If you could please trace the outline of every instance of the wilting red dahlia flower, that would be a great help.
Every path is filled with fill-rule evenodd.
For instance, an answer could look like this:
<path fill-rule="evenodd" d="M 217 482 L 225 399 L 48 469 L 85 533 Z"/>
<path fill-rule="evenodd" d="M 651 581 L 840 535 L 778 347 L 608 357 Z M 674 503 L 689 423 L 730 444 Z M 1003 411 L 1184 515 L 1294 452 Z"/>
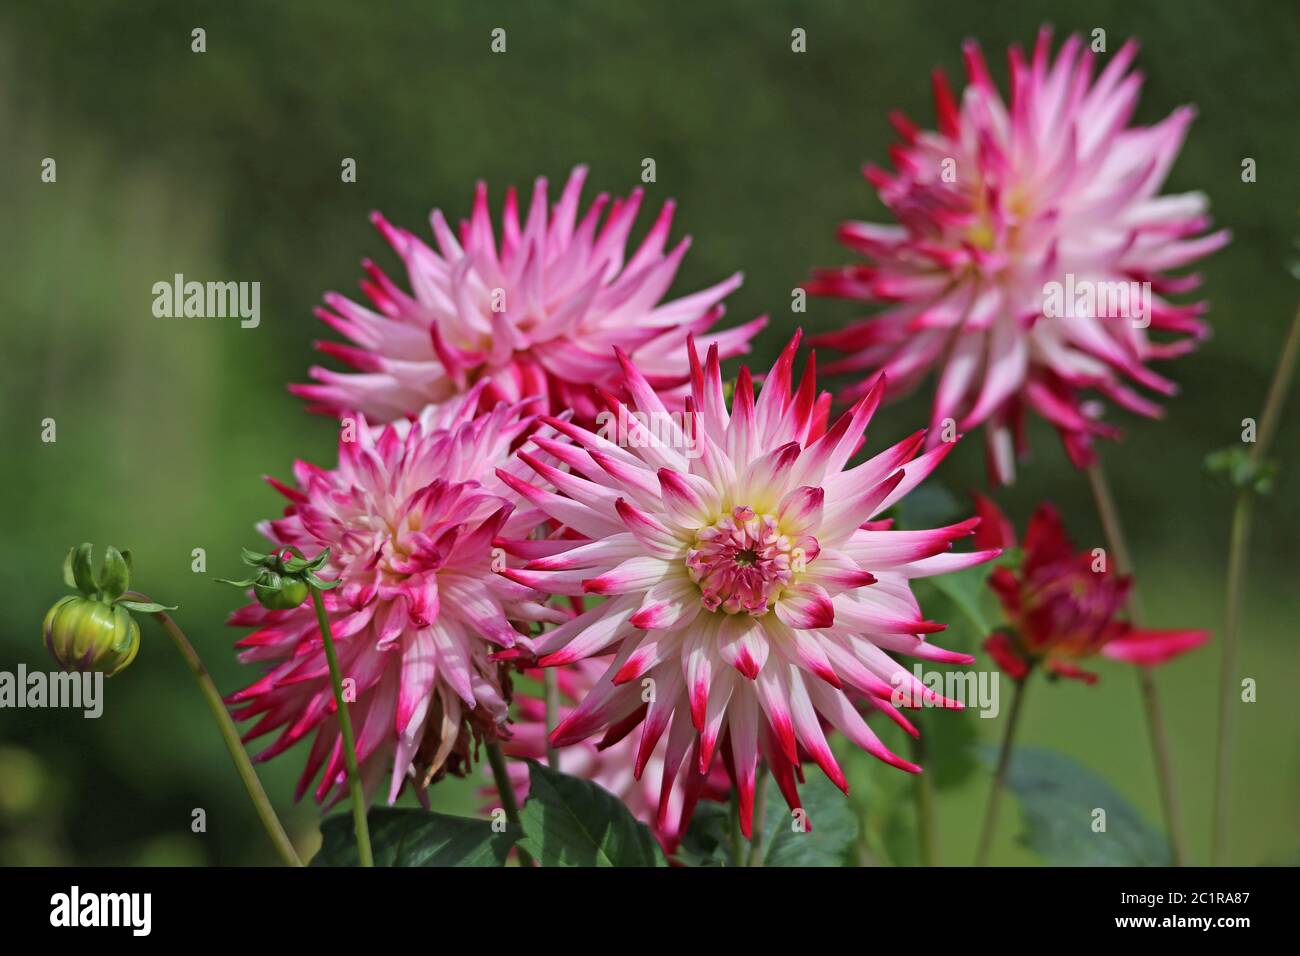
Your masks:
<path fill-rule="evenodd" d="M 541 516 L 513 509 L 517 498 L 495 477 L 494 468 L 508 462 L 512 443 L 535 423 L 517 404 L 472 417 L 481 399 L 481 385 L 457 401 L 429 409 L 417 419 L 372 429 L 359 420 L 353 441 L 345 428 L 337 468 L 328 471 L 300 461 L 293 466 L 297 488 L 267 479 L 290 500 L 283 518 L 262 523 L 258 529 L 278 547 L 296 546 L 309 555 L 331 549 L 323 576 L 344 582 L 323 595 L 344 678 L 351 680 L 359 762 L 368 796 L 390 768 L 389 800 L 394 800 L 409 776 L 421 792 L 430 779 L 446 771 L 463 772 L 473 737 L 492 738 L 506 716 L 509 688 L 491 654 L 522 637 L 512 622 L 563 621 L 568 615 L 539 604 L 533 591 L 494 572 L 492 539 L 499 534 L 529 534 Z M 313 605 L 270 612 L 254 602 L 233 614 L 230 624 L 257 629 L 239 642 L 242 662 L 269 662 L 268 674 L 229 698 L 239 720 L 260 716 L 247 740 L 280 729 L 279 737 L 258 759 L 269 759 L 308 735 L 315 735 L 297 791 L 300 797 L 323 767 L 316 800 L 344 795 L 346 782 L 335 702 Z"/>
<path fill-rule="evenodd" d="M 909 390 L 933 370 L 937 379 L 932 426 L 951 418 L 960 431 L 985 423 L 991 475 L 1000 482 L 1011 480 L 1016 450 L 1024 451 L 1023 414 L 1029 408 L 1056 427 L 1074 464 L 1082 468 L 1092 460 L 1092 437 L 1118 434 L 1083 397 L 1090 391 L 1140 415 L 1158 416 L 1159 405 L 1130 388 L 1129 381 L 1164 396 L 1176 391 L 1172 382 L 1150 370 L 1146 363 L 1187 353 L 1208 329 L 1198 318 L 1205 303 L 1175 305 L 1166 297 L 1196 288 L 1200 277 L 1164 274 L 1224 246 L 1227 231 L 1201 235 L 1210 223 L 1203 194 L 1158 195 L 1195 112 L 1183 106 L 1155 126 L 1130 126 L 1143 76 L 1127 72 L 1137 49 L 1133 40 L 1123 46 L 1093 81 L 1094 56 L 1077 35 L 1067 38 L 1054 62 L 1050 56 L 1050 31 L 1044 28 L 1028 63 L 1017 46 L 1009 51 L 1011 106 L 1006 106 L 975 43 L 964 46 L 969 82 L 958 105 L 941 70 L 933 75 L 939 131 L 922 131 L 898 113 L 890 117 L 904 141 L 892 149 L 893 174 L 869 165 L 864 172 L 897 224 L 846 223 L 840 230 L 841 241 L 868 260 L 867 264 L 816 272 L 809 292 L 889 305 L 883 312 L 817 340 L 847 353 L 830 371 L 885 370 L 895 391 Z M 1169 341 L 1152 341 L 1147 329 L 1175 334 Z M 846 392 L 850 398 L 867 390 L 866 381 Z"/>
<path fill-rule="evenodd" d="M 615 345 L 632 355 L 659 388 L 684 392 L 683 349 L 689 332 L 702 336 L 724 315 L 721 300 L 742 282 L 738 273 L 700 292 L 661 303 L 690 244 L 689 236 L 665 253 L 675 203 L 667 202 L 636 252 L 625 262 L 625 246 L 644 195 L 638 188 L 625 199 L 600 194 L 579 222 L 579 198 L 588 169 L 574 168 L 557 205 L 548 209 L 546 179 L 538 178 L 526 219 L 521 226 L 515 188 L 507 190 L 500 239 L 493 233 L 485 183 L 478 183 L 471 215 L 455 235 L 439 209 L 431 217 L 437 252 L 407 230 L 392 226 L 376 212 L 371 219 L 404 262 L 412 291 L 408 295 L 368 260 L 362 288 L 377 312 L 335 293 L 327 294 L 317 317 L 355 343 L 319 342 L 317 348 L 357 369 L 352 375 L 315 367 L 309 372 L 318 384 L 292 385 L 291 390 L 325 411 L 358 410 L 380 423 L 420 412 L 426 404 L 444 401 L 485 378 L 484 406 L 541 395 L 555 414 L 571 407 L 580 420 L 589 420 L 596 410 L 589 395 L 591 384 L 610 386 L 620 377 L 612 350 Z M 701 339 L 718 345 L 724 357 L 744 352 L 764 318 Z"/>
<path fill-rule="evenodd" d="M 971 534 L 977 519 L 935 530 L 896 531 L 877 516 L 922 481 L 949 451 L 948 443 L 918 457 L 922 432 L 847 470 L 884 389 L 881 381 L 827 430 L 828 395 L 817 395 L 813 359 L 797 391 L 790 384 L 797 334 L 767 376 L 757 401 L 749 369 L 742 367 L 729 412 L 715 346 L 703 364 L 690 344 L 691 391 L 684 413 L 672 414 L 629 358 L 619 355 L 632 408 L 604 392 L 611 417 L 597 433 L 554 419 L 547 419 L 571 444 L 540 438 L 536 444 L 571 469 L 565 473 L 525 451 L 519 454 L 555 492 L 502 473 L 502 479 L 574 536 L 502 543 L 530 560 L 525 570 L 502 572 L 516 581 L 549 593 L 604 596 L 603 602 L 537 639 L 542 666 L 567 664 L 597 655 L 614 655 L 596 686 L 551 734 L 555 745 L 566 746 L 603 730 L 612 742 L 641 724 L 634 769 L 638 777 L 666 732 L 665 773 L 674 778 L 687 755 L 699 773 L 709 771 L 718 747 L 738 789 L 742 829 L 750 832 L 757 765 L 761 753 L 791 807 L 797 807 L 796 769 L 806 754 L 842 789 L 848 787 L 825 738 L 824 724 L 895 767 L 919 770 L 884 747 L 852 703 L 849 693 L 910 728 L 889 701 L 896 689 L 930 703 L 952 705 L 929 690 L 887 652 L 946 662 L 970 662 L 970 657 L 936 648 L 924 636 L 943 627 L 923 619 L 908 580 L 978 563 L 998 553 L 946 554 L 954 540 Z"/>
<path fill-rule="evenodd" d="M 730 783 L 721 767 L 714 767 L 709 774 L 699 774 L 694 766 L 684 762 L 674 777 L 664 778 L 664 742 L 654 749 L 640 777 L 634 773 L 636 744 L 627 736 L 610 743 L 586 740 L 558 750 L 559 770 L 592 781 L 621 799 L 633 815 L 651 828 L 667 853 L 672 854 L 680 843 L 699 799 L 726 801 Z M 546 750 L 545 701 L 537 696 L 518 695 L 515 702 L 517 718 L 511 727 L 511 737 L 501 745 L 505 754 L 542 760 Z M 608 667 L 608 660 L 588 659 L 557 670 L 557 685 L 562 696 L 561 717 L 567 716 L 576 704 L 592 690 Z M 529 776 L 526 765 L 513 761 L 508 768 L 521 805 L 528 792 Z"/>
<path fill-rule="evenodd" d="M 1042 663 L 1051 673 L 1092 683 L 1097 675 L 1077 667 L 1077 661 L 1097 654 L 1140 665 L 1157 665 L 1205 643 L 1210 636 L 1206 630 L 1153 630 L 1137 628 L 1120 617 L 1132 585 L 1131 577 L 1112 572 L 1105 555 L 1088 550 L 1076 553 L 1055 507 L 1042 503 L 1031 517 L 1023 546 L 1023 559 L 1018 572 L 1004 566 L 993 569 L 988 583 L 999 598 L 1012 630 L 994 632 L 984 645 L 999 667 L 1015 680 L 1023 680 L 1035 664 Z M 980 547 L 1015 548 L 1015 532 L 993 502 L 977 494 L 975 500 L 982 522 L 975 539 Z"/>

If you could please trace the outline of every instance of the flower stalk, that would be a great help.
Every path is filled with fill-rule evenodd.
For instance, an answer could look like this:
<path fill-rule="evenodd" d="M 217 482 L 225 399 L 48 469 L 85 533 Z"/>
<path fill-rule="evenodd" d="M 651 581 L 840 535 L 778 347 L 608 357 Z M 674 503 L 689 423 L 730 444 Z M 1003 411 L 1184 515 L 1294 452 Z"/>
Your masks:
<path fill-rule="evenodd" d="M 996 831 L 999 807 L 1015 739 L 1018 730 L 1028 683 L 1032 675 L 1032 665 L 1030 671 L 1020 680 L 1015 683 L 1015 688 L 1007 721 L 1003 734 L 991 789 L 985 811 L 975 861 L 977 867 L 986 866 Z"/>
<path fill-rule="evenodd" d="M 765 828 L 767 781 L 765 765 L 760 762 L 757 767 L 749 852 L 746 866 L 751 867 L 760 867 L 764 866 L 765 851 L 764 840 Z"/>
<path fill-rule="evenodd" d="M 484 745 L 496 787 L 508 822 L 517 827 L 521 825 L 518 805 L 513 785 L 510 780 L 504 756 L 498 743 L 490 742 Z M 535 865 L 535 859 L 521 847 L 516 847 L 521 866 L 530 867 Z"/>
<path fill-rule="evenodd" d="M 1136 669 L 1140 693 L 1151 742 L 1161 804 L 1166 826 L 1172 865 L 1181 867 L 1185 859 L 1179 824 L 1178 800 L 1168 741 L 1161 712 L 1157 687 L 1149 668 L 1141 666 Z M 1116 570 L 1123 574 L 1131 574 L 1133 567 L 1122 525 L 1106 476 L 1098 459 L 1087 468 L 1087 475 L 1103 530 L 1113 557 Z M 1128 618 L 1134 622 L 1142 616 L 1136 586 L 1131 586 L 1127 599 Z"/>
<path fill-rule="evenodd" d="M 921 865 L 929 867 L 936 866 L 938 856 L 936 815 L 932 774 L 924 772 L 912 775 L 911 783 L 917 823 L 918 843 Z M 922 734 L 911 740 L 911 758 L 913 763 L 923 768 L 927 765 L 927 750 L 924 734 L 924 726 L 919 719 L 914 720 Z"/>
<path fill-rule="evenodd" d="M 1225 617 L 1218 692 L 1219 706 L 1215 753 L 1215 786 L 1213 798 L 1210 863 L 1219 866 L 1226 856 L 1228 844 L 1229 775 L 1231 766 L 1233 701 L 1238 637 L 1244 600 L 1244 583 L 1257 486 L 1249 482 L 1238 482 L 1235 493 L 1228 550 Z M 1298 307 L 1268 390 L 1255 441 L 1247 456 L 1250 475 L 1258 474 L 1265 466 L 1267 453 L 1278 424 L 1300 350 L 1300 307 Z"/>
<path fill-rule="evenodd" d="M 250 761 L 231 717 L 204 664 L 184 633 L 165 610 L 158 610 L 153 616 L 174 644 L 189 668 L 212 715 L 243 785 L 277 853 L 286 865 L 300 868 L 303 864 L 285 831 Z M 152 603 L 150 598 L 138 592 L 128 592 L 127 597 L 143 603 Z"/>
<path fill-rule="evenodd" d="M 368 828 L 366 803 L 357 759 L 354 734 L 343 686 L 336 650 L 321 590 L 313 584 L 310 589 L 328 665 L 336 703 L 351 799 L 355 834 L 361 867 L 374 867 L 372 850 Z"/>
<path fill-rule="evenodd" d="M 548 730 L 555 728 L 559 722 L 559 692 L 556 673 L 554 669 L 548 668 L 543 671 L 545 718 L 546 726 Z M 547 733 L 544 737 L 545 754 L 548 767 L 556 772 L 560 769 L 558 752 Z"/>

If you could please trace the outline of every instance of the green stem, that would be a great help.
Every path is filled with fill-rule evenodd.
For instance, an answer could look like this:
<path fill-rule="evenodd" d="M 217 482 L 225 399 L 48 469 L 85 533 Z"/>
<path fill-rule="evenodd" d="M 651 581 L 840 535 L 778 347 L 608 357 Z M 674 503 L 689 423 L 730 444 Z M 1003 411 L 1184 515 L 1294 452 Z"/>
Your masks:
<path fill-rule="evenodd" d="M 762 867 L 764 863 L 764 843 L 767 787 L 766 768 L 760 763 L 755 774 L 755 791 L 750 846 L 747 863 L 747 867 Z"/>
<path fill-rule="evenodd" d="M 560 771 L 558 752 L 551 741 L 550 735 L 559 723 L 559 695 L 556 671 L 552 668 L 544 668 L 543 677 L 545 708 L 545 731 L 544 738 L 545 754 L 548 767 L 553 770 Z"/>
<path fill-rule="evenodd" d="M 1015 738 L 1020 720 L 1027 686 L 1032 676 L 1032 671 L 1016 682 L 1010 710 L 1003 734 L 991 789 L 985 811 L 974 865 L 981 867 L 986 867 L 996 829 L 999 806 Z"/>
<path fill-rule="evenodd" d="M 517 827 L 521 826 L 519 811 L 514 789 L 510 779 L 504 756 L 497 742 L 485 743 L 485 748 L 497 790 L 508 822 Z M 521 865 L 531 867 L 535 862 L 533 857 L 521 847 L 516 847 Z"/>
<path fill-rule="evenodd" d="M 344 696 L 343 684 L 333 637 L 324 605 L 322 591 L 311 585 L 311 593 L 326 656 L 335 698 L 350 791 L 355 834 L 361 867 L 370 867 L 374 865 L 367 820 L 367 809 L 358 765 L 354 734 L 348 706 Z"/>
<path fill-rule="evenodd" d="M 931 777 L 927 772 L 912 775 L 912 786 L 918 830 L 918 839 L 921 862 L 923 866 L 932 867 L 938 865 L 937 834 L 934 793 Z M 912 762 L 923 767 L 928 764 L 924 734 L 911 740 Z M 919 730 L 921 725 L 919 720 L 914 718 Z"/>
<path fill-rule="evenodd" d="M 286 865 L 301 867 L 303 863 L 288 837 L 248 757 L 236 728 L 223 701 L 202 661 L 182 630 L 166 612 L 160 610 L 152 615 L 174 643 L 189 668 L 214 719 L 237 772 L 260 819 L 279 856 Z M 146 603 L 154 603 L 147 595 L 132 591 L 125 595 L 131 599 Z"/>
<path fill-rule="evenodd" d="M 1160 800 L 1166 825 L 1172 865 L 1182 866 L 1185 858 L 1180 832 L 1177 794 L 1169 747 L 1154 679 L 1149 667 L 1139 666 L 1136 670 L 1140 693 L 1151 742 Z M 1114 565 L 1119 574 L 1133 574 L 1133 565 L 1117 508 L 1099 459 L 1087 468 L 1089 483 L 1108 544 L 1114 557 Z M 1135 625 L 1142 616 L 1136 585 L 1130 587 L 1127 600 L 1128 618 Z"/>
<path fill-rule="evenodd" d="M 1213 800 L 1210 861 L 1212 865 L 1221 865 L 1227 853 L 1227 840 L 1232 737 L 1233 698 L 1235 693 L 1237 643 L 1244 600 L 1244 585 L 1253 515 L 1254 495 L 1250 488 L 1239 488 L 1235 496 L 1229 541 L 1226 593 L 1225 621 L 1221 654 L 1218 725 L 1216 734 L 1215 785 Z M 1262 465 L 1278 423 L 1300 349 L 1300 307 L 1295 314 L 1267 395 L 1255 442 L 1249 453 L 1249 462 L 1255 466 Z"/>
<path fill-rule="evenodd" d="M 743 839 L 739 823 L 739 798 L 738 789 L 733 787 L 730 793 L 729 833 L 731 845 L 731 858 L 734 866 L 742 866 L 744 861 L 743 850 Z"/>

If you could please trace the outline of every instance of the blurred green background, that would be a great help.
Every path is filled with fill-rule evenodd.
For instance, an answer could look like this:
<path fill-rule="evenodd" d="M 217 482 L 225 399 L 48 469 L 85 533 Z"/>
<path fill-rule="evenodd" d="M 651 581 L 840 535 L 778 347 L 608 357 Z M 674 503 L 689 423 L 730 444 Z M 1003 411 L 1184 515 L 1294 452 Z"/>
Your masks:
<path fill-rule="evenodd" d="M 1221 629 L 1228 498 L 1201 475 L 1203 455 L 1238 440 L 1241 418 L 1256 414 L 1299 289 L 1284 267 L 1295 251 L 1299 18 L 1295 4 L 858 2 L 796 3 L 538 4 L 159 3 L 8 3 L 0 14 L 0 214 L 3 230 L 0 488 L 11 507 L 3 522 L 0 670 L 47 666 L 38 621 L 62 591 L 58 567 L 67 546 L 85 539 L 134 549 L 138 586 L 178 611 L 223 693 L 249 682 L 222 621 L 237 599 L 211 579 L 238 570 L 238 546 L 255 542 L 252 524 L 281 507 L 260 474 L 286 475 L 295 456 L 329 464 L 336 430 L 284 391 L 316 360 L 309 343 L 326 331 L 310 314 L 324 290 L 354 291 L 363 255 L 398 273 L 396 259 L 366 222 L 372 208 L 419 232 L 435 204 L 455 219 L 467 214 L 475 179 L 487 179 L 497 209 L 505 186 L 546 174 L 557 184 L 577 162 L 593 167 L 588 192 L 631 190 L 646 156 L 658 163 L 649 199 L 680 201 L 675 233 L 696 237 L 673 291 L 689 292 L 740 268 L 748 278 L 729 302 L 728 323 L 769 311 L 774 321 L 758 342 L 758 365 L 771 359 L 794 324 L 789 295 L 810 267 L 849 261 L 833 238 L 838 222 L 881 212 L 858 167 L 887 157 L 890 107 L 932 126 L 928 73 L 936 63 L 959 75 L 961 39 L 978 37 L 1001 79 L 1007 43 L 1029 44 L 1044 19 L 1059 30 L 1106 28 L 1110 50 L 1137 35 L 1147 80 L 1138 118 L 1150 123 L 1187 101 L 1201 110 L 1167 188 L 1204 190 L 1236 241 L 1203 265 L 1215 339 L 1168 370 L 1185 388 L 1160 424 L 1127 419 L 1127 440 L 1104 451 L 1134 548 L 1150 624 Z M 108 683 L 104 717 L 88 721 L 69 711 L 0 711 L 0 863 L 269 863 L 274 860 L 188 674 L 163 634 L 144 621 L 145 645 L 132 669 Z M 1300 400 L 1294 400 L 1276 442 L 1283 469 L 1276 493 L 1261 505 L 1250 568 L 1240 673 L 1258 679 L 1260 699 L 1237 712 L 1231 862 L 1295 862 L 1300 847 L 1295 565 L 1300 528 Z M 1058 748 L 1105 775 L 1154 822 L 1159 813 L 1134 675 L 1104 662 L 1099 685 L 1038 686 L 1028 704 L 1023 741 Z M 1207 858 L 1218 641 L 1159 671 L 1193 861 Z M 1041 427 L 1018 485 L 998 497 L 1019 522 L 1044 497 L 1060 504 L 1080 545 L 1101 543 L 1086 486 Z M 180 272 L 190 278 L 261 281 L 262 327 L 244 331 L 235 320 L 165 320 L 152 317 L 152 284 Z M 969 862 L 988 783 L 982 771 L 941 794 L 943 861 Z M 318 811 L 289 799 L 304 754 L 300 748 L 264 767 L 265 783 L 304 852 L 315 849 Z M 970 440 L 938 472 L 953 491 L 983 484 L 982 445 Z M 922 396 L 880 415 L 873 448 L 925 423 Z M 826 330 L 860 314 L 851 303 L 813 301 L 802 324 Z M 470 812 L 476 783 L 452 782 L 435 791 L 436 807 Z M 1007 810 L 995 860 L 1029 863 Z M 1002 722 L 946 713 L 927 719 L 970 720 L 991 741 Z M 507 29 L 507 53 L 490 53 L 489 31 Z M 342 158 L 357 159 L 358 183 L 340 182 Z M 42 158 L 57 159 L 57 184 L 40 182 Z M 807 30 L 807 53 L 791 53 L 791 28 Z M 207 30 L 207 53 L 190 52 L 192 28 Z M 57 443 L 40 442 L 43 418 L 57 419 Z M 1242 158 L 1257 160 L 1258 182 L 1241 182 Z M 191 572 L 191 550 L 206 549 L 207 574 Z M 207 833 L 189 831 L 195 807 L 207 810 Z"/>

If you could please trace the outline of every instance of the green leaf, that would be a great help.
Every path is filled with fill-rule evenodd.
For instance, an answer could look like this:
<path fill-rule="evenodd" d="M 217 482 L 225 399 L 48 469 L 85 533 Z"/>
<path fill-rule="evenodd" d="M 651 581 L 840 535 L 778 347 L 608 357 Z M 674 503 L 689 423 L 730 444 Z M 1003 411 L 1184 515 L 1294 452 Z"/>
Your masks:
<path fill-rule="evenodd" d="M 1050 865 L 1083 866 L 1170 866 L 1169 850 L 1164 836 L 1146 823 L 1133 806 L 1102 777 L 1063 754 L 1040 748 L 1017 748 L 1011 758 L 1006 784 L 1018 797 L 1024 817 L 1024 828 L 1018 840 Z M 985 760 L 992 766 L 996 760 L 996 747 L 983 747 Z M 1104 833 L 1093 830 L 1098 824 L 1096 810 L 1105 810 Z"/>
<path fill-rule="evenodd" d="M 246 548 L 241 548 L 241 559 L 245 564 L 255 567 L 260 567 L 265 563 L 269 556 Z"/>
<path fill-rule="evenodd" d="M 976 706 L 976 701 L 967 701 L 967 709 L 962 711 L 928 709 L 923 715 L 911 714 L 911 719 L 921 732 L 920 745 L 923 758 L 915 761 L 922 764 L 934 787 L 941 790 L 957 787 L 965 783 L 980 765 L 976 725 L 982 721 Z"/>
<path fill-rule="evenodd" d="M 763 865 L 769 867 L 836 867 L 844 865 L 858 834 L 858 821 L 848 798 L 818 771 L 814 771 L 799 788 L 804 813 L 800 815 L 790 810 L 774 781 L 768 775 L 764 826 L 765 832 Z"/>
<path fill-rule="evenodd" d="M 687 866 L 703 867 L 736 865 L 733 855 L 732 830 L 732 809 L 730 805 L 712 802 L 702 802 L 696 807 L 687 830 L 674 857 L 678 861 Z"/>
<path fill-rule="evenodd" d="M 987 635 L 992 629 L 983 606 L 988 591 L 986 581 L 993 564 L 981 564 L 973 567 L 939 575 L 926 579 L 926 583 L 950 600 L 972 626 L 977 634 Z"/>
<path fill-rule="evenodd" d="M 64 583 L 68 588 L 75 589 L 78 587 L 74 572 L 74 558 L 77 549 L 74 547 L 69 549 L 65 557 L 62 570 Z"/>
<path fill-rule="evenodd" d="M 313 573 L 309 571 L 304 575 L 309 584 L 322 591 L 330 590 L 341 585 L 341 580 L 337 579 L 328 581 L 319 578 Z"/>
<path fill-rule="evenodd" d="M 92 560 L 93 545 L 87 541 L 76 548 L 72 560 L 72 570 L 75 586 L 85 595 L 93 595 L 98 589 L 98 584 L 93 571 Z"/>
<path fill-rule="evenodd" d="M 504 832 L 494 832 L 491 821 L 454 816 L 411 808 L 380 807 L 370 810 L 367 818 L 375 865 L 399 867 L 491 867 L 504 866 L 510 850 L 520 835 L 518 828 L 507 824 Z M 359 865 L 351 814 L 346 812 L 326 819 L 321 825 L 322 847 L 311 862 L 312 866 L 346 867 Z"/>
<path fill-rule="evenodd" d="M 897 505 L 897 522 L 901 529 L 913 529 L 941 527 L 961 517 L 962 505 L 954 494 L 944 486 L 933 481 L 928 481 L 907 494 Z M 965 507 L 967 516 L 971 509 L 968 501 Z"/>
<path fill-rule="evenodd" d="M 529 759 L 530 793 L 521 814 L 523 836 L 519 844 L 545 866 L 621 866 L 642 867 L 667 865 L 656 838 L 647 827 L 635 819 L 619 799 L 594 783 L 551 770 Z"/>
<path fill-rule="evenodd" d="M 1222 485 L 1229 488 L 1242 489 L 1265 495 L 1271 493 L 1278 469 L 1276 462 L 1268 460 L 1256 462 L 1245 446 L 1238 445 L 1225 448 L 1208 454 L 1203 461 L 1203 468 L 1209 475 Z"/>
<path fill-rule="evenodd" d="M 103 567 L 100 579 L 100 585 L 105 595 L 110 601 L 114 600 L 126 591 L 129 586 L 130 572 L 126 561 L 121 552 L 114 546 L 110 545 L 106 547 Z"/>
<path fill-rule="evenodd" d="M 885 856 L 892 865 L 909 867 L 922 866 L 922 862 L 916 808 L 908 790 L 902 788 L 886 810 L 881 841 Z"/>
<path fill-rule="evenodd" d="M 179 606 L 168 606 L 152 602 L 139 602 L 127 600 L 117 600 L 115 604 L 140 613 L 156 613 L 164 611 L 175 611 Z"/>

